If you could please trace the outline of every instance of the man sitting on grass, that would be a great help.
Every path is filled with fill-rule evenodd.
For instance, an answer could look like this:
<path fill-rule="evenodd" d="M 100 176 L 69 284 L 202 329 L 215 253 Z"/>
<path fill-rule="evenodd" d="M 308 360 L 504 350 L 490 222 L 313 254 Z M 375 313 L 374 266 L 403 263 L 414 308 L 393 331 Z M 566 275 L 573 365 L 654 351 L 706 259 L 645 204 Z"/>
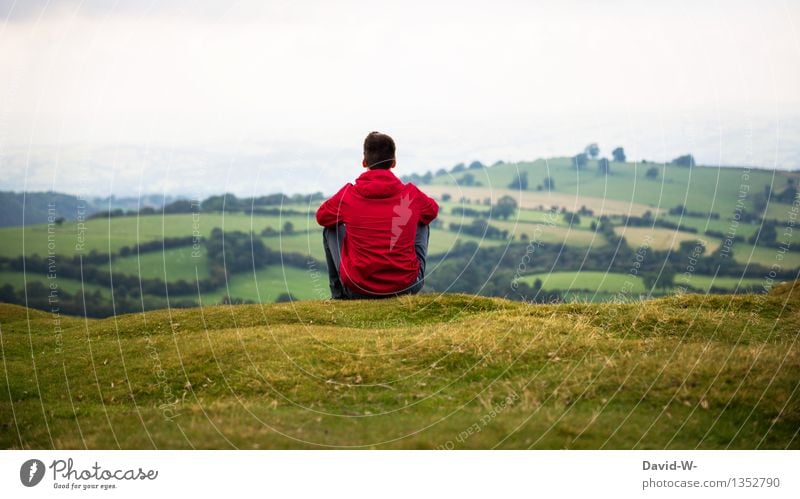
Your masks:
<path fill-rule="evenodd" d="M 419 292 L 423 288 L 430 224 L 438 215 L 438 204 L 411 183 L 404 184 L 391 171 L 396 165 L 394 140 L 387 135 L 373 131 L 364 140 L 362 167 L 367 169 L 353 184 L 349 183 L 321 205 L 316 214 L 317 222 L 324 227 L 323 240 L 329 274 L 332 299 L 379 298 Z"/>

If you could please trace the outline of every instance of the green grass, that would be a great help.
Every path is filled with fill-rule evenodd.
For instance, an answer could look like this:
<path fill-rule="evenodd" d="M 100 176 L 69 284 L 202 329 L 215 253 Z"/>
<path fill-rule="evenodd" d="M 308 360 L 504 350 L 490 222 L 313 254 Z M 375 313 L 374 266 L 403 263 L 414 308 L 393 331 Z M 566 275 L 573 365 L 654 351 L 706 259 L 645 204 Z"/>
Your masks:
<path fill-rule="evenodd" d="M 205 247 L 201 245 L 197 256 L 193 256 L 193 250 L 191 246 L 172 248 L 162 251 L 148 252 L 132 256 L 117 258 L 112 261 L 112 271 L 116 274 L 137 275 L 143 278 L 156 278 L 171 282 L 180 279 L 192 282 L 199 276 L 200 280 L 208 276 L 209 272 L 208 262 Z"/>
<path fill-rule="evenodd" d="M 0 448 L 31 449 L 134 448 L 408 448 L 687 449 L 799 449 L 800 405 L 800 314 L 799 287 L 783 286 L 770 295 L 707 296 L 689 295 L 621 305 L 597 304 L 533 305 L 461 295 L 424 295 L 372 302 L 307 302 L 276 305 L 223 306 L 151 312 L 87 321 L 62 316 L 60 335 L 55 333 L 50 314 L 0 303 L 0 341 L 4 365 L 0 378 L 5 396 L 0 399 Z"/>

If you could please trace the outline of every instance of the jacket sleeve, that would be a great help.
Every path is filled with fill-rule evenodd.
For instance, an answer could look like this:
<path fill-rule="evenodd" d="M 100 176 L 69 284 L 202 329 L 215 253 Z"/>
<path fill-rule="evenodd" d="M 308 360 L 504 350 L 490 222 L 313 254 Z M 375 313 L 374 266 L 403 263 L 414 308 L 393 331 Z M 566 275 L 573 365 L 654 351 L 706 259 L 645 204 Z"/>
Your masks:
<path fill-rule="evenodd" d="M 332 227 L 342 222 L 340 211 L 343 197 L 350 184 L 347 184 L 333 196 L 321 204 L 316 213 L 316 219 L 318 224 L 325 227 Z"/>
<path fill-rule="evenodd" d="M 418 189 L 417 188 L 419 202 L 421 207 L 420 210 L 420 216 L 419 223 L 423 225 L 429 225 L 438 215 L 439 207 L 435 200 L 428 196 Z"/>

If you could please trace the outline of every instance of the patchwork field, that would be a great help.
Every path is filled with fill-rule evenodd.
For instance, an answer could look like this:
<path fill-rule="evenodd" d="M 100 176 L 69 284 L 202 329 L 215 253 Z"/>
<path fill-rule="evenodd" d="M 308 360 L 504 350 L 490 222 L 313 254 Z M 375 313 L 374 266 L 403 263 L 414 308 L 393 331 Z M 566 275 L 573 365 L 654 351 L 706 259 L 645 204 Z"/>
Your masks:
<path fill-rule="evenodd" d="M 788 280 L 800 271 L 800 231 L 791 230 L 793 205 L 786 202 L 786 193 L 800 181 L 800 174 L 740 168 L 684 167 L 646 163 L 610 163 L 610 174 L 600 174 L 597 161 L 590 161 L 585 169 L 574 170 L 571 158 L 557 158 L 431 175 L 419 187 L 440 201 L 440 216 L 430 233 L 429 256 L 433 266 L 426 282 L 429 290 L 451 290 L 509 297 L 508 285 L 524 256 L 506 257 L 524 247 L 536 253 L 530 272 L 554 269 L 545 290 L 558 290 L 566 300 L 577 296 L 599 301 L 607 299 L 618 286 L 613 273 L 600 278 L 582 272 L 574 287 L 569 274 L 587 268 L 603 270 L 627 248 L 616 248 L 622 235 L 631 251 L 647 244 L 651 270 L 687 261 L 688 256 L 675 257 L 682 241 L 707 240 L 706 258 L 718 247 L 738 216 L 735 235 L 740 239 L 732 245 L 734 269 L 723 269 L 714 287 L 731 291 L 746 287 L 774 270 Z M 256 214 L 245 213 L 254 206 L 240 201 L 233 212 L 208 210 L 196 213 L 135 215 L 89 219 L 81 228 L 74 220 L 52 225 L 43 224 L 0 228 L 0 285 L 12 285 L 13 291 L 4 291 L 4 300 L 41 307 L 45 297 L 36 298 L 23 289 L 23 255 L 29 283 L 49 284 L 41 263 L 37 269 L 31 256 L 54 253 L 61 291 L 101 291 L 103 304 L 90 299 L 89 312 L 102 305 L 97 314 L 111 314 L 112 282 L 115 299 L 128 297 L 122 309 L 131 312 L 140 301 L 143 307 L 166 306 L 168 289 L 171 305 L 212 304 L 227 298 L 271 302 L 286 292 L 298 300 L 320 298 L 327 287 L 311 290 L 311 274 L 326 272 L 321 232 L 313 216 L 319 202 L 256 206 Z M 209 239 L 214 228 L 239 242 L 225 254 L 212 254 Z M 82 253 L 84 270 L 97 273 L 82 286 L 71 257 Z M 625 220 L 649 213 L 651 223 L 673 222 L 678 229 L 642 226 L 642 220 Z M 709 289 L 714 268 L 705 266 L 705 275 L 695 275 L 699 289 Z M 503 214 L 496 204 L 502 196 L 510 196 L 518 206 Z M 509 187 L 522 173 L 527 175 L 527 190 Z M 262 243 L 269 251 L 256 263 L 252 249 Z M 750 238 L 759 232 L 763 235 L 755 246 Z M 657 295 L 669 292 L 670 286 L 660 286 Z M 194 247 L 185 238 L 200 237 Z M 198 298 L 198 279 L 205 284 Z M 69 311 L 83 314 L 83 305 Z M 151 282 L 142 287 L 136 278 Z M 768 203 L 764 192 L 773 193 Z M 137 252 L 136 244 L 148 246 Z M 147 296 L 139 298 L 140 287 Z M 548 176 L 548 189 L 542 185 Z"/>

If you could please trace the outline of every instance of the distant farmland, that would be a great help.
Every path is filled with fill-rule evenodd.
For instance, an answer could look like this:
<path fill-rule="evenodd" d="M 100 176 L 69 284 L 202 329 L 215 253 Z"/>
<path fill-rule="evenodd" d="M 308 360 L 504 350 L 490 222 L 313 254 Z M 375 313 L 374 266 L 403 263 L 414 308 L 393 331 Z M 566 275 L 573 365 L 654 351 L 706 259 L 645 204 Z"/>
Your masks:
<path fill-rule="evenodd" d="M 606 173 L 592 159 L 578 171 L 569 157 L 475 168 L 456 167 L 449 171 L 410 178 L 441 203 L 440 218 L 432 225 L 426 291 L 473 293 L 517 299 L 605 301 L 616 296 L 635 262 L 635 295 L 627 298 L 661 296 L 675 291 L 674 277 L 690 271 L 695 292 L 730 293 L 797 276 L 800 268 L 800 231 L 791 230 L 800 208 L 796 190 L 800 174 L 756 170 L 610 162 Z M 92 218 L 79 227 L 77 221 L 0 228 L 0 300 L 47 309 L 48 286 L 56 284 L 65 313 L 101 316 L 144 309 L 234 302 L 320 299 L 328 294 L 321 231 L 313 217 L 320 200 L 301 202 L 274 195 L 256 199 L 216 196 L 204 201 L 202 209 L 175 213 L 123 214 Z M 706 242 L 701 254 L 691 254 L 700 240 Z M 48 265 L 54 265 L 56 279 L 48 279 Z M 85 238 L 81 248 L 76 244 L 79 236 Z M 719 251 L 727 239 L 726 253 Z"/>

